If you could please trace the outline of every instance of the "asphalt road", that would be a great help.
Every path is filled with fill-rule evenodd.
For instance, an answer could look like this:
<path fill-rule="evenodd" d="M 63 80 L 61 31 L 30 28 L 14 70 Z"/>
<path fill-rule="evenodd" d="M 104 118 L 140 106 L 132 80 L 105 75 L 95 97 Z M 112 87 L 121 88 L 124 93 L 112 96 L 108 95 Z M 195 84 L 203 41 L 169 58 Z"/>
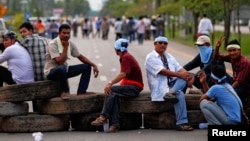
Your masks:
<path fill-rule="evenodd" d="M 196 129 L 196 130 L 189 132 L 183 132 L 172 130 L 143 129 L 133 130 L 121 131 L 117 133 L 107 134 L 108 133 L 98 132 L 71 131 L 57 132 L 44 132 L 44 141 L 110 141 L 128 141 L 126 140 L 135 141 L 198 141 L 207 141 L 207 130 Z M 115 39 L 113 30 L 111 30 L 109 35 L 110 35 L 108 40 L 104 40 L 96 38 L 84 39 L 81 37 L 79 33 L 77 38 L 72 37 L 72 41 L 77 45 L 81 53 L 90 59 L 98 65 L 100 72 L 98 78 L 91 77 L 91 81 L 89 85 L 89 91 L 99 92 L 103 92 L 104 87 L 108 82 L 118 74 L 119 70 L 119 57 L 115 55 L 114 48 L 114 43 Z M 144 91 L 149 91 L 149 89 L 146 80 L 146 76 L 144 67 L 144 63 L 146 54 L 153 50 L 153 41 L 145 41 L 143 45 L 138 45 L 137 41 L 130 43 L 129 52 L 135 56 L 139 62 L 143 72 L 145 88 Z M 182 65 L 194 57 L 197 52 L 196 48 L 192 47 L 185 46 L 175 42 L 170 41 L 167 49 Z M 0 141 L 33 141 L 32 133 L 0 133 Z M 71 94 L 75 94 L 77 90 L 79 79 L 79 77 L 69 79 L 71 89 L 70 90 Z M 77 59 L 71 58 L 68 64 L 73 64 L 80 63 Z"/>

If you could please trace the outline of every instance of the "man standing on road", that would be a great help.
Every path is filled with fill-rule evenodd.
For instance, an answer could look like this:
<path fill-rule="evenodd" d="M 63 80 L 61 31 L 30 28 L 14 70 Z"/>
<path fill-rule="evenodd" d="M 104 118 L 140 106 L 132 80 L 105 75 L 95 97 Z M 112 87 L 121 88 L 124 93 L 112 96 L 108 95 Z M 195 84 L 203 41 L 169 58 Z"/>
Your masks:
<path fill-rule="evenodd" d="M 250 91 L 250 72 L 250 60 L 246 57 L 241 54 L 241 48 L 240 43 L 236 40 L 232 40 L 228 43 L 226 48 L 228 52 L 228 54 L 222 55 L 219 54 L 219 49 L 221 45 L 225 38 L 226 37 L 220 37 L 216 44 L 216 46 L 214 52 L 214 57 L 215 59 L 219 59 L 223 61 L 231 63 L 233 71 L 233 83 L 232 85 L 239 97 L 240 97 L 243 104 L 244 106 L 245 104 L 247 99 L 246 99 Z"/>
<path fill-rule="evenodd" d="M 178 102 L 174 104 L 174 106 L 176 117 L 176 130 L 181 131 L 192 131 L 193 127 L 188 124 L 187 112 L 186 105 L 185 96 L 182 90 L 188 83 L 189 86 L 192 85 L 193 79 L 193 75 L 184 69 L 176 60 L 172 55 L 166 52 L 167 47 L 168 43 L 168 39 L 162 36 L 158 36 L 154 41 L 154 45 L 155 49 L 150 53 L 146 57 L 145 65 L 148 83 L 149 87 L 151 91 L 151 101 L 164 101 L 164 98 L 171 97 L 175 96 L 178 100 Z"/>
<path fill-rule="evenodd" d="M 207 15 L 205 14 L 204 14 L 202 19 L 200 21 L 198 27 L 198 33 L 197 35 L 198 37 L 202 35 L 206 35 L 209 36 L 211 32 L 212 35 L 214 31 L 213 30 L 213 26 L 211 21 L 208 17 L 207 19 Z"/>
<path fill-rule="evenodd" d="M 91 66 L 93 67 L 94 77 L 96 78 L 98 75 L 99 71 L 96 65 L 86 57 L 79 53 L 79 52 L 75 44 L 69 40 L 71 35 L 70 32 L 71 30 L 70 25 L 66 24 L 62 24 L 59 28 L 59 36 L 56 38 L 50 41 L 46 49 L 45 61 L 45 65 L 44 72 L 48 79 L 50 80 L 54 80 L 59 81 L 61 90 L 62 91 L 61 96 L 62 99 L 69 99 L 70 97 L 70 91 L 67 79 L 78 75 L 81 74 L 80 80 L 77 92 L 77 95 L 80 95 L 85 94 L 89 84 L 91 72 Z M 72 57 L 75 57 L 79 59 L 83 64 L 73 65 L 69 66 L 66 61 Z"/>
<path fill-rule="evenodd" d="M 119 116 L 120 109 L 120 104 L 121 98 L 126 97 L 137 97 L 143 89 L 144 86 L 143 83 L 142 73 L 139 65 L 136 59 L 129 53 L 128 53 L 127 49 L 129 41 L 127 39 L 119 38 L 115 43 L 115 50 L 116 54 L 120 57 L 120 63 L 121 69 L 119 74 L 111 81 L 105 86 L 104 91 L 105 95 L 105 99 L 102 111 L 100 116 L 93 121 L 92 120 L 91 125 L 98 126 L 102 125 L 108 122 L 108 118 L 111 125 L 109 128 L 108 132 L 112 133 L 113 132 L 117 132 L 119 129 L 120 125 Z M 113 86 L 113 84 L 119 83 L 120 81 L 120 86 Z"/>
<path fill-rule="evenodd" d="M 21 45 L 27 49 L 31 57 L 33 65 L 34 73 L 34 77 L 35 81 L 41 81 L 46 80 L 43 70 L 44 70 L 45 58 L 45 53 L 46 47 L 48 44 L 48 42 L 46 38 L 38 35 L 39 34 L 34 34 L 34 29 L 32 24 L 28 22 L 24 22 L 19 28 L 19 31 L 23 39 L 20 41 Z M 32 103 L 33 107 L 33 111 L 37 111 L 37 104 L 36 100 L 33 100 Z"/>

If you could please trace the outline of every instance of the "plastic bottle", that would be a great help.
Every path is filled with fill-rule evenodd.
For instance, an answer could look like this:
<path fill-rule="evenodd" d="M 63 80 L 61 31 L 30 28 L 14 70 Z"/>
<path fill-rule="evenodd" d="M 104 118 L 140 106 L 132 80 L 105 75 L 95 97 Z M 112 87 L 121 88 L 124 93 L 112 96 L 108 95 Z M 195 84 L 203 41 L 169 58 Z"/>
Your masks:
<path fill-rule="evenodd" d="M 109 128 L 109 120 L 107 118 L 107 123 L 103 124 L 103 130 L 104 132 L 108 132 Z"/>
<path fill-rule="evenodd" d="M 43 134 L 40 132 L 36 132 L 31 135 L 33 136 L 35 141 L 43 141 Z"/>
<path fill-rule="evenodd" d="M 207 129 L 208 127 L 208 123 L 200 123 L 199 126 L 200 129 Z"/>

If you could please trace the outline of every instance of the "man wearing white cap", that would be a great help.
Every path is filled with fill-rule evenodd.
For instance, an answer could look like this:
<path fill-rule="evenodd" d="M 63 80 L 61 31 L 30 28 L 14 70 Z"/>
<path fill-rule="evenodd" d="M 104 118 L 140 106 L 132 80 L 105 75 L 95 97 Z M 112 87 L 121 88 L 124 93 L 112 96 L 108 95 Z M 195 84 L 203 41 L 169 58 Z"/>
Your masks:
<path fill-rule="evenodd" d="M 250 91 L 249 92 L 250 84 L 250 63 L 249 59 L 241 54 L 241 48 L 240 43 L 236 40 L 232 40 L 227 44 L 226 48 L 228 52 L 228 54 L 222 55 L 219 54 L 219 49 L 221 45 L 225 38 L 226 37 L 220 37 L 216 44 L 215 50 L 214 53 L 214 58 L 219 59 L 223 61 L 231 63 L 233 71 L 233 83 L 232 85 L 236 92 L 238 94 L 242 101 L 243 105 L 243 107 L 247 100 L 246 98 Z"/>
<path fill-rule="evenodd" d="M 161 36 L 155 38 L 154 43 L 154 50 L 146 56 L 145 66 L 147 77 L 149 87 L 151 91 L 151 101 L 164 101 L 164 98 L 171 96 L 175 96 L 177 98 L 178 102 L 175 103 L 174 106 L 176 117 L 176 130 L 181 131 L 191 131 L 194 129 L 188 123 L 187 112 L 186 105 L 185 96 L 182 90 L 188 83 L 192 85 L 193 75 L 184 69 L 170 53 L 166 52 L 167 47 L 168 43 L 168 38 Z"/>
<path fill-rule="evenodd" d="M 215 83 L 211 81 L 211 66 L 215 64 L 224 65 L 223 61 L 213 60 L 213 47 L 211 46 L 211 42 L 209 37 L 205 35 L 202 35 L 201 37 L 200 35 L 195 43 L 199 52 L 192 60 L 186 63 L 183 67 L 184 68 L 188 71 L 198 68 L 206 73 L 206 81 L 210 87 Z M 193 84 L 195 87 L 202 90 L 203 89 L 198 77 L 198 73 L 200 73 L 199 72 L 195 73 L 195 80 Z M 198 93 L 191 89 L 190 89 L 189 93 Z M 230 78 L 229 76 L 227 79 L 228 84 L 229 83 L 231 83 Z M 227 76 L 229 75 L 227 74 L 226 74 Z"/>
<path fill-rule="evenodd" d="M 144 86 L 143 83 L 142 73 L 139 65 L 136 59 L 127 51 L 128 49 L 128 45 L 129 41 L 126 39 L 121 38 L 116 41 L 114 45 L 116 54 L 119 56 L 120 64 L 121 67 L 120 72 L 117 76 L 110 81 L 108 83 L 105 87 L 104 89 L 105 99 L 102 111 L 101 112 L 100 116 L 93 121 L 92 120 L 91 125 L 98 126 L 105 124 L 109 121 L 110 126 L 108 130 L 109 133 L 116 132 L 118 131 L 120 126 L 119 116 L 120 108 L 119 110 L 120 105 L 120 101 L 122 97 L 137 97 L 143 89 Z M 113 86 L 114 84 L 119 83 L 120 81 L 120 85 Z"/>

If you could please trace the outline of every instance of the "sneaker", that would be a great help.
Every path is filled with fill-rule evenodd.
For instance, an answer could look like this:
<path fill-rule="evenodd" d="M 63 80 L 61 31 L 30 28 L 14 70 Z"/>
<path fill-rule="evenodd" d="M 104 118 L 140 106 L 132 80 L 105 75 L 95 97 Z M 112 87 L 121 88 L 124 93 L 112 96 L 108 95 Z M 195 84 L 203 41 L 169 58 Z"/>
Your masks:
<path fill-rule="evenodd" d="M 181 125 L 176 125 L 176 130 L 179 131 L 192 131 L 195 129 L 193 127 L 187 124 L 179 124 Z"/>
<path fill-rule="evenodd" d="M 63 100 L 66 100 L 70 98 L 70 96 L 69 92 L 62 92 L 61 97 Z"/>
<path fill-rule="evenodd" d="M 99 117 L 95 119 L 95 120 L 91 122 L 91 125 L 95 126 L 99 126 L 104 124 L 107 123 L 107 119 L 103 116 L 99 116 Z"/>
<path fill-rule="evenodd" d="M 175 103 L 179 102 L 178 101 L 178 100 L 174 94 L 175 93 L 170 92 L 168 93 L 166 93 L 164 97 L 165 100 L 172 101 Z"/>
<path fill-rule="evenodd" d="M 199 89 L 190 89 L 188 93 L 189 94 L 202 94 L 202 91 Z"/>
<path fill-rule="evenodd" d="M 119 128 L 115 125 L 111 125 L 109 128 L 108 133 L 114 133 L 119 131 Z"/>
<path fill-rule="evenodd" d="M 86 92 L 84 93 L 77 93 L 77 96 L 84 95 L 88 95 L 97 94 L 94 92 Z"/>

